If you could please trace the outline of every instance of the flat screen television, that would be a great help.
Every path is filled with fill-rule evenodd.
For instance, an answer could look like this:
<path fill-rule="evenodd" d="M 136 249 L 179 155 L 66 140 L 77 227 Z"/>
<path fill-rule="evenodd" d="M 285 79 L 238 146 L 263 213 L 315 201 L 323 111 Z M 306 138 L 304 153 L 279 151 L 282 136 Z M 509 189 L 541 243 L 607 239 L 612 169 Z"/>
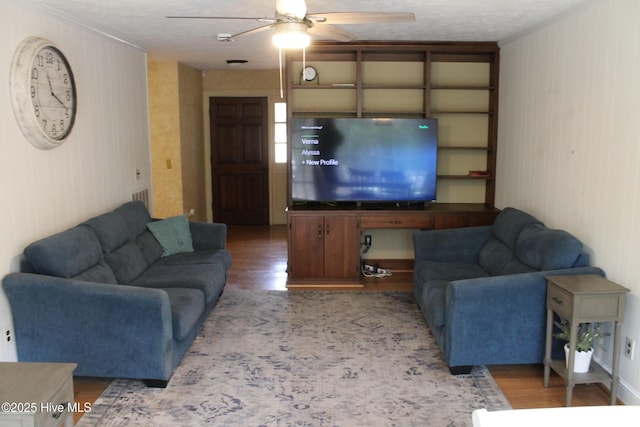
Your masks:
<path fill-rule="evenodd" d="M 430 202 L 436 199 L 437 119 L 381 118 L 294 118 L 291 123 L 291 189 L 293 202 L 344 202 L 405 203 Z"/>

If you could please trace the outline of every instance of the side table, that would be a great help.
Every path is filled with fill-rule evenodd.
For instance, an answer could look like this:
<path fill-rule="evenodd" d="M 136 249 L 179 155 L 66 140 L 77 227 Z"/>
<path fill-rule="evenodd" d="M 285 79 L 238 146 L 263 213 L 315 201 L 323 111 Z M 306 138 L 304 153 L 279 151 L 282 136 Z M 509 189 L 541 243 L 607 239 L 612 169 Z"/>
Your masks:
<path fill-rule="evenodd" d="M 605 383 L 610 382 L 611 397 L 610 404 L 615 406 L 617 395 L 621 328 L 624 318 L 625 296 L 629 290 L 598 275 L 552 275 L 547 277 L 547 311 L 546 340 L 544 366 L 544 386 L 548 388 L 550 371 L 552 369 L 566 380 L 566 407 L 571 405 L 574 384 L 593 383 L 601 382 Z M 593 361 L 588 373 L 574 373 L 575 352 L 578 324 L 589 322 L 614 322 L 612 372 L 608 373 Z M 564 361 L 551 360 L 551 353 L 553 326 L 553 312 L 570 322 L 569 360 L 566 365 Z"/>
<path fill-rule="evenodd" d="M 59 426 L 62 422 L 67 427 L 73 426 L 74 404 L 73 379 L 72 374 L 77 365 L 73 363 L 42 363 L 0 362 L 0 378 L 2 382 L 0 389 L 0 402 L 3 406 L 0 410 L 0 426 L 41 427 L 52 427 Z"/>

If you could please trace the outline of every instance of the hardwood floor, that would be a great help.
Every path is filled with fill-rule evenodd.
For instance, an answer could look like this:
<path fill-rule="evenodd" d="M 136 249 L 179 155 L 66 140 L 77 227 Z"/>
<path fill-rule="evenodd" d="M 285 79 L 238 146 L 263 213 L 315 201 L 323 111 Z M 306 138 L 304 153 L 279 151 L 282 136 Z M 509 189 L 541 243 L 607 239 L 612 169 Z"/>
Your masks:
<path fill-rule="evenodd" d="M 279 290 L 286 292 L 287 237 L 286 225 L 266 227 L 252 226 L 230 226 L 228 230 L 227 246 L 232 255 L 233 265 L 229 272 L 227 286 L 248 289 Z M 565 400 L 565 389 L 563 379 L 552 373 L 550 385 L 547 389 L 543 385 L 543 365 L 510 365 L 508 366 L 491 366 L 490 370 L 494 378 L 514 409 L 552 407 L 563 407 Z M 93 403 L 110 383 L 109 379 L 75 377 L 74 381 L 75 399 L 79 403 L 89 402 Z M 366 280 L 362 289 L 374 291 L 411 291 L 411 273 L 399 273 L 387 278 Z M 574 390 L 573 406 L 607 405 L 609 400 L 608 392 L 598 385 L 577 385 Z M 77 412 L 74 418 L 76 422 L 83 415 Z"/>

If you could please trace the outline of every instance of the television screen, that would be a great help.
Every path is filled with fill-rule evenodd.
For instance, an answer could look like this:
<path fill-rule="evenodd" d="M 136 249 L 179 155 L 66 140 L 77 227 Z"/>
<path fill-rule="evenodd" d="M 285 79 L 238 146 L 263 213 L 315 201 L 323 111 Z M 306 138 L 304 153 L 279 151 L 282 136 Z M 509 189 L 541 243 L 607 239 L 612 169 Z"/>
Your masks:
<path fill-rule="evenodd" d="M 428 202 L 436 199 L 437 119 L 337 118 L 294 118 L 291 124 L 291 188 L 293 201 L 339 202 L 343 201 L 360 202 Z"/>

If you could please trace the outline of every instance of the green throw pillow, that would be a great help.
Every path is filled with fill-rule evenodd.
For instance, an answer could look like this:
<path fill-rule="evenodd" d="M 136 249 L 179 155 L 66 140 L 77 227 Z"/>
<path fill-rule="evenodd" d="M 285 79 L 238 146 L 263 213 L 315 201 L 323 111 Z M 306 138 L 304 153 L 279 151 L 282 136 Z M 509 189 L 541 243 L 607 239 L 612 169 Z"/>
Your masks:
<path fill-rule="evenodd" d="M 163 249 L 162 257 L 184 252 L 193 252 L 192 238 L 188 221 L 186 215 L 182 215 L 148 223 L 147 227 L 158 241 Z"/>

